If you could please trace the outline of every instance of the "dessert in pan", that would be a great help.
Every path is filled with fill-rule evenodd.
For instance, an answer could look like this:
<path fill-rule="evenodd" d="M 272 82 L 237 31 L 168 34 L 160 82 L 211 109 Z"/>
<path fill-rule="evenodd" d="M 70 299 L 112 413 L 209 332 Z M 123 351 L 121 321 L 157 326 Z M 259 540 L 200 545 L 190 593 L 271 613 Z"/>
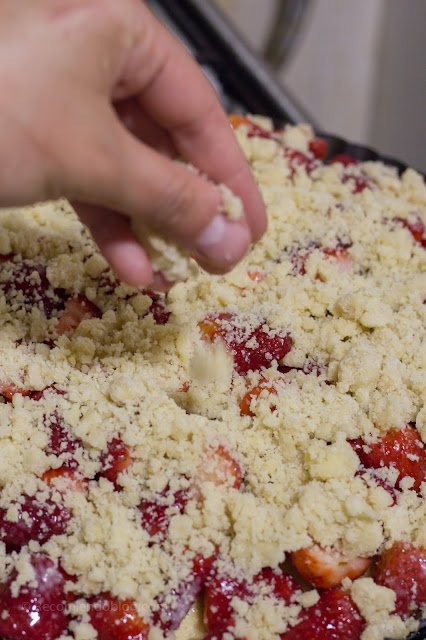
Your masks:
<path fill-rule="evenodd" d="M 379 162 L 358 162 L 345 154 L 325 163 L 326 145 L 307 125 L 273 130 L 269 119 L 238 115 L 230 119 L 263 194 L 269 217 L 268 232 L 236 269 L 226 276 L 210 276 L 191 264 L 191 277 L 164 296 L 118 283 L 67 202 L 58 202 L 0 212 L 0 356 L 0 638 L 41 640 L 156 640 L 162 638 L 225 640 L 379 640 L 406 637 L 417 630 L 426 608 L 426 189 L 422 177 L 410 168 L 400 176 L 395 168 Z"/>

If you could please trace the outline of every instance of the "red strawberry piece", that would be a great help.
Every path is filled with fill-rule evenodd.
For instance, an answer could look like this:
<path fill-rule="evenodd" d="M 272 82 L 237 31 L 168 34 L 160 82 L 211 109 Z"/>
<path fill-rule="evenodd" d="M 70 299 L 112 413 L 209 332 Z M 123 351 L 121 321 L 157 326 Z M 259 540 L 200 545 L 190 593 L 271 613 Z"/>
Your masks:
<path fill-rule="evenodd" d="M 290 174 L 292 179 L 299 168 L 303 168 L 308 175 L 316 168 L 320 166 L 320 162 L 310 154 L 309 155 L 293 148 L 288 147 L 284 149 L 284 155 L 288 162 L 290 169 Z"/>
<path fill-rule="evenodd" d="M 372 189 L 374 185 L 373 181 L 368 175 L 363 172 L 359 173 L 361 174 L 345 173 L 342 177 L 342 183 L 349 183 L 352 187 L 352 193 L 356 194 L 361 192 L 367 189 Z"/>
<path fill-rule="evenodd" d="M 151 537 L 157 537 L 160 541 L 164 541 L 170 524 L 170 516 L 167 512 L 173 507 L 175 508 L 177 513 L 183 513 L 187 503 L 191 496 L 187 489 L 182 489 L 173 494 L 173 501 L 171 505 L 169 501 L 164 499 L 164 495 L 167 494 L 167 490 L 155 500 L 142 500 L 138 508 L 141 512 L 141 522 L 144 529 L 148 532 Z"/>
<path fill-rule="evenodd" d="M 363 476 L 367 475 L 369 480 L 370 478 L 376 485 L 381 487 L 391 496 L 392 500 L 392 506 L 397 503 L 397 494 L 398 492 L 387 480 L 380 476 L 380 471 L 375 469 L 366 469 L 361 465 L 359 469 L 357 470 L 355 475 L 363 477 Z"/>
<path fill-rule="evenodd" d="M 30 261 L 24 260 L 18 263 L 13 263 L 12 272 L 8 281 L 2 285 L 7 296 L 12 298 L 13 302 L 23 305 L 26 310 L 30 311 L 34 307 L 38 307 L 49 319 L 55 311 L 59 311 L 63 309 L 66 295 L 64 289 L 53 288 L 48 281 L 46 273 L 46 266 L 34 264 Z"/>
<path fill-rule="evenodd" d="M 173 631 L 178 628 L 204 587 L 207 577 L 211 570 L 214 559 L 214 557 L 204 558 L 201 554 L 197 554 L 192 563 L 192 568 L 190 576 L 186 580 L 181 582 L 177 587 L 167 590 L 156 598 L 160 608 L 153 612 L 153 621 L 155 626 L 159 626 L 164 632 Z"/>
<path fill-rule="evenodd" d="M 426 480 L 426 450 L 418 432 L 413 426 L 408 425 L 401 429 L 392 429 L 376 442 L 365 444 L 361 438 L 351 441 L 351 445 L 358 456 L 362 465 L 366 468 L 380 469 L 382 467 L 395 468 L 399 473 L 395 488 L 400 488 L 401 480 L 405 477 L 411 477 L 414 482 L 411 488 L 415 491 L 419 491 L 421 483 Z"/>
<path fill-rule="evenodd" d="M 318 159 L 323 159 L 327 155 L 328 147 L 326 140 L 316 137 L 310 140 L 308 147 L 310 152 Z"/>
<path fill-rule="evenodd" d="M 46 542 L 54 535 L 65 534 L 71 517 L 69 510 L 63 505 L 49 498 L 41 502 L 37 500 L 35 496 L 25 496 L 19 503 L 15 503 L 18 510 L 18 517 L 17 521 L 6 520 L 7 509 L 0 509 L 0 540 L 4 542 L 8 550 L 18 550 L 23 546 L 34 540 L 42 544 Z"/>
<path fill-rule="evenodd" d="M 300 587 L 293 577 L 281 571 L 267 567 L 261 570 L 253 579 L 253 583 L 256 585 L 260 585 L 265 584 L 270 586 L 272 590 L 272 593 L 278 600 L 283 601 L 287 604 L 290 604 L 293 595 L 297 593 L 301 593 Z"/>
<path fill-rule="evenodd" d="M 364 574 L 372 562 L 371 558 L 354 557 L 350 559 L 342 553 L 332 549 L 325 549 L 316 544 L 310 547 L 298 550 L 290 554 L 291 561 L 302 577 L 316 587 L 321 588 L 328 588 L 340 585 L 344 578 L 354 579 Z"/>
<path fill-rule="evenodd" d="M 359 164 L 357 160 L 351 156 L 347 154 L 337 154 L 330 160 L 329 164 L 339 163 L 346 167 L 346 166 Z"/>
<path fill-rule="evenodd" d="M 99 475 L 108 479 L 115 486 L 116 490 L 121 490 L 121 488 L 117 481 L 118 475 L 128 469 L 133 462 L 133 460 L 130 452 L 119 436 L 111 440 L 108 444 L 107 450 L 102 454 L 100 459 L 101 465 L 101 471 Z"/>
<path fill-rule="evenodd" d="M 277 394 L 277 389 L 275 381 L 263 381 L 245 393 L 239 405 L 240 409 L 240 414 L 243 416 L 247 416 L 254 417 L 255 415 L 251 408 L 251 404 L 253 400 L 257 400 L 261 394 L 265 392 L 269 394 Z M 275 407 L 271 407 L 271 411 L 275 409 Z"/>
<path fill-rule="evenodd" d="M 24 389 L 23 387 L 19 387 L 12 383 L 0 380 L 0 394 L 4 396 L 7 400 L 11 400 L 15 394 L 19 394 L 25 397 L 31 397 L 35 393 L 39 393 L 29 389 Z"/>
<path fill-rule="evenodd" d="M 245 601 L 249 600 L 252 596 L 247 581 L 243 579 L 239 580 L 214 570 L 207 579 L 205 589 L 205 620 L 209 630 L 223 629 L 224 626 L 228 625 L 234 614 L 234 611 L 231 605 L 231 601 L 235 597 Z"/>
<path fill-rule="evenodd" d="M 273 132 L 267 130 L 255 123 L 247 117 L 239 114 L 230 114 L 228 117 L 231 125 L 233 129 L 237 129 L 241 126 L 245 126 L 247 129 L 247 137 L 259 137 L 269 139 L 273 138 Z"/>
<path fill-rule="evenodd" d="M 248 270 L 247 273 L 250 279 L 255 282 L 258 283 L 262 282 L 266 277 L 267 275 L 265 272 L 257 270 Z"/>
<path fill-rule="evenodd" d="M 109 592 L 95 597 L 90 600 L 90 609 L 89 614 L 91 623 L 98 633 L 99 640 L 147 640 L 149 631 L 149 627 L 139 614 L 133 600 L 120 600 L 114 597 Z"/>
<path fill-rule="evenodd" d="M 63 466 L 57 469 L 50 469 L 43 474 L 41 479 L 53 488 L 58 489 L 65 485 L 65 491 L 77 491 L 84 492 L 87 490 L 88 480 L 73 469 L 66 466 Z M 59 479 L 63 481 L 59 483 L 54 481 Z"/>
<path fill-rule="evenodd" d="M 77 295 L 68 299 L 65 304 L 65 309 L 59 320 L 54 332 L 56 337 L 74 331 L 84 318 L 101 318 L 102 314 L 99 308 L 84 295 Z"/>
<path fill-rule="evenodd" d="M 17 596 L 13 598 L 11 585 L 17 578 L 17 571 L 13 570 L 7 581 L 0 585 L 0 636 L 9 640 L 56 640 L 67 627 L 66 600 L 63 575 L 50 558 L 41 553 L 31 555 L 30 560 L 34 573 L 34 582 L 26 584 L 21 587 Z"/>
<path fill-rule="evenodd" d="M 423 248 L 426 248 L 426 228 L 425 224 L 422 219 L 418 213 L 413 213 L 411 220 L 404 219 L 396 217 L 394 221 L 401 223 L 404 227 L 408 229 L 412 235 L 415 241 L 421 244 Z"/>
<path fill-rule="evenodd" d="M 361 616 L 358 609 L 348 593 L 339 589 L 330 589 L 322 593 L 318 602 L 311 607 L 302 611 L 300 622 L 293 627 L 289 627 L 287 631 L 281 636 L 282 640 L 359 640 L 365 626 L 365 621 Z"/>
<path fill-rule="evenodd" d="M 81 444 L 80 440 L 73 437 L 70 431 L 64 423 L 63 419 L 59 416 L 57 412 L 54 412 L 48 416 L 45 416 L 44 420 L 44 424 L 50 428 L 51 432 L 49 442 L 45 450 L 47 454 L 53 454 L 57 456 L 64 454 L 67 454 L 67 459 L 63 464 L 63 466 L 71 469 L 76 469 L 78 464 L 74 457 L 74 455 Z"/>
<path fill-rule="evenodd" d="M 148 296 L 152 299 L 152 303 L 148 310 L 148 313 L 151 313 L 156 323 L 160 325 L 165 325 L 168 321 L 171 314 L 167 310 L 164 302 L 164 298 L 158 294 L 150 290 L 142 290 L 142 293 Z"/>
<path fill-rule="evenodd" d="M 224 485 L 228 488 L 240 489 L 243 475 L 241 468 L 234 458 L 224 446 L 220 445 L 215 448 L 211 447 L 206 448 L 194 475 L 193 482 L 193 496 L 201 500 L 201 484 L 205 482 L 211 482 L 217 486 Z"/>
<path fill-rule="evenodd" d="M 395 542 L 391 548 L 385 550 L 380 557 L 374 572 L 373 576 L 376 583 L 394 590 L 396 595 L 395 613 L 405 618 L 415 615 L 418 610 L 426 606 L 426 548 L 409 543 Z"/>
<path fill-rule="evenodd" d="M 244 376 L 251 370 L 257 371 L 263 368 L 269 368 L 273 360 L 281 360 L 292 348 L 292 339 L 290 335 L 279 332 L 268 333 L 264 328 L 265 321 L 260 320 L 255 328 L 240 326 L 236 315 L 231 313 L 223 313 L 207 316 L 199 325 L 203 338 L 211 343 L 219 339 L 223 341 L 228 351 L 234 356 L 234 367 L 237 373 Z"/>
<path fill-rule="evenodd" d="M 232 620 L 219 629 L 216 629 L 212 631 L 205 636 L 204 636 L 203 640 L 225 640 L 223 639 L 230 640 L 236 638 L 234 626 L 236 625 Z M 247 638 L 238 636 L 238 640 L 247 640 Z"/>
<path fill-rule="evenodd" d="M 331 260 L 335 265 L 340 273 L 347 273 L 352 274 L 354 270 L 354 265 L 352 257 L 345 248 L 325 248 L 322 250 L 325 255 L 327 259 Z"/>

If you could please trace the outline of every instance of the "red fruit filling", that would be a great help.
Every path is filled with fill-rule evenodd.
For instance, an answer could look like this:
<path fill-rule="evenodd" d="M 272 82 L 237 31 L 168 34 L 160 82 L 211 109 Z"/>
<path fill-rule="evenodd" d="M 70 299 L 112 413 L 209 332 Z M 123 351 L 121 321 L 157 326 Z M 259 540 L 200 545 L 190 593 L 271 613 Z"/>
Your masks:
<path fill-rule="evenodd" d="M 67 459 L 63 464 L 63 466 L 71 469 L 76 469 L 78 464 L 74 457 L 74 455 L 82 442 L 74 437 L 64 423 L 63 419 L 59 416 L 57 412 L 54 412 L 48 416 L 45 416 L 44 423 L 51 431 L 49 442 L 45 450 L 47 454 L 52 454 L 59 456 L 63 454 L 67 454 Z"/>
<path fill-rule="evenodd" d="M 153 621 L 155 626 L 159 626 L 164 632 L 177 630 L 183 620 L 201 592 L 205 584 L 212 567 L 214 557 L 205 558 L 198 553 L 192 562 L 192 566 L 190 576 L 185 580 L 179 583 L 177 587 L 167 590 L 157 598 L 159 609 L 153 612 Z"/>
<path fill-rule="evenodd" d="M 8 640 L 56 640 L 67 627 L 66 600 L 64 589 L 64 577 L 53 561 L 42 553 L 30 555 L 30 562 L 34 572 L 34 580 L 20 587 L 19 593 L 15 598 L 12 594 L 12 584 L 17 578 L 17 571 L 13 570 L 7 581 L 0 585 L 0 636 Z"/>
<path fill-rule="evenodd" d="M 415 615 L 421 608 L 426 606 L 426 548 L 409 543 L 395 542 L 391 548 L 385 550 L 380 557 L 376 566 L 373 576 L 376 583 L 394 590 L 396 594 L 395 613 L 405 618 Z"/>
<path fill-rule="evenodd" d="M 24 307 L 29 313 L 34 306 L 39 309 L 49 318 L 55 313 L 63 309 L 66 296 L 65 290 L 57 288 L 53 288 L 48 281 L 46 273 L 46 267 L 42 265 L 34 265 L 30 260 L 24 260 L 18 263 L 12 263 L 12 272 L 7 281 L 3 281 L 2 285 L 7 297 L 11 300 L 12 304 L 17 304 Z"/>
<path fill-rule="evenodd" d="M 7 510 L 0 508 L 0 541 L 4 542 L 8 551 L 18 550 L 23 546 L 34 540 L 42 544 L 46 542 L 54 535 L 65 534 L 71 517 L 69 510 L 64 505 L 49 498 L 41 502 L 34 496 L 24 496 L 20 502 L 14 503 L 17 509 L 17 519 L 13 521 L 6 519 Z"/>
<path fill-rule="evenodd" d="M 330 588 L 340 585 L 344 578 L 349 578 L 353 580 L 364 574 L 372 562 L 372 558 L 364 558 L 358 557 L 350 559 L 343 554 L 331 549 L 325 549 L 317 545 L 295 551 L 290 554 L 291 561 L 302 577 L 316 587 L 321 588 Z"/>
<path fill-rule="evenodd" d="M 139 614 L 133 601 L 131 600 L 120 600 L 108 594 L 102 594 L 91 599 L 89 614 L 91 623 L 98 633 L 99 640 L 147 640 L 149 631 L 149 627 Z"/>
<path fill-rule="evenodd" d="M 172 495 L 172 502 L 166 499 L 166 496 L 169 491 L 167 489 L 159 496 L 157 500 L 142 500 L 138 507 L 141 512 L 141 520 L 142 526 L 149 534 L 152 538 L 156 537 L 161 542 L 165 539 L 170 523 L 171 516 L 168 512 L 172 510 L 176 513 L 183 513 L 190 498 L 190 493 L 187 488 L 178 491 Z"/>
<path fill-rule="evenodd" d="M 264 327 L 265 321 L 258 320 L 255 327 L 241 325 L 238 317 L 231 313 L 222 313 L 209 315 L 199 323 L 203 339 L 214 343 L 218 338 L 223 341 L 228 351 L 233 355 L 235 371 L 244 377 L 251 370 L 258 371 L 264 368 L 269 368 L 273 360 L 280 361 L 292 348 L 292 339 L 290 335 L 274 331 L 270 333 Z"/>
<path fill-rule="evenodd" d="M 65 304 L 65 309 L 55 329 L 55 337 L 74 331 L 84 318 L 102 318 L 102 313 L 96 305 L 83 295 L 78 295 L 68 299 Z"/>
<path fill-rule="evenodd" d="M 419 214 L 415 213 L 410 220 L 399 218 L 398 217 L 394 218 L 394 221 L 399 223 L 409 230 L 413 237 L 415 241 L 421 244 L 423 248 L 426 248 L 426 228 L 425 224 Z"/>
<path fill-rule="evenodd" d="M 310 140 L 308 147 L 310 152 L 318 159 L 324 159 L 327 154 L 328 146 L 326 140 L 316 137 Z"/>
<path fill-rule="evenodd" d="M 290 627 L 282 636 L 282 640 L 359 640 L 365 626 L 365 622 L 355 604 L 348 593 L 339 589 L 330 589 L 322 593 L 318 602 L 311 607 L 302 611 L 300 621 L 294 627 Z"/>
<path fill-rule="evenodd" d="M 156 323 L 160 325 L 165 325 L 168 321 L 171 314 L 166 309 L 163 298 L 159 295 L 149 290 L 143 290 L 142 293 L 149 296 L 152 300 L 152 303 L 148 310 L 148 313 L 151 313 Z"/>
<path fill-rule="evenodd" d="M 316 157 L 312 157 L 312 153 L 308 155 L 299 150 L 286 147 L 284 150 L 284 155 L 287 160 L 290 167 L 290 175 L 292 179 L 299 168 L 303 168 L 308 175 L 321 164 Z"/>
<path fill-rule="evenodd" d="M 101 465 L 101 470 L 99 475 L 108 479 L 115 486 L 116 490 L 120 490 L 121 488 L 117 481 L 118 475 L 128 469 L 133 462 L 130 452 L 119 436 L 111 440 L 108 445 L 107 450 L 102 454 L 100 459 Z"/>
<path fill-rule="evenodd" d="M 366 468 L 379 469 L 383 467 L 393 468 L 397 470 L 399 474 L 396 484 L 398 490 L 403 478 L 408 477 L 413 479 L 412 489 L 418 492 L 421 484 L 426 480 L 426 450 L 418 432 L 414 427 L 408 425 L 402 429 L 392 429 L 376 442 L 365 444 L 361 438 L 351 441 L 351 445 L 358 456 L 362 465 Z"/>

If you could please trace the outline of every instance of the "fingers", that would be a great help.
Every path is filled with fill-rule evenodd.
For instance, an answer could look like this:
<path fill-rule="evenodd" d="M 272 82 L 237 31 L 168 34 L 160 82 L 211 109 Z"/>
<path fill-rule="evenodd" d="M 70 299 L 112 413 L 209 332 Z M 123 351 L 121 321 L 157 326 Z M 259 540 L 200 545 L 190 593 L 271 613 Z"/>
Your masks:
<path fill-rule="evenodd" d="M 245 255 L 251 240 L 251 234 L 245 219 L 234 223 L 221 213 L 222 195 L 219 189 L 205 178 L 184 166 L 173 161 L 144 144 L 129 133 L 111 113 L 111 121 L 101 127 L 108 132 L 108 145 L 103 145 L 103 156 L 108 149 L 108 162 L 102 161 L 104 168 L 108 163 L 108 173 L 103 169 L 102 175 L 95 176 L 98 163 L 92 160 L 90 167 L 80 169 L 75 200 L 100 205 L 106 209 L 119 212 L 143 222 L 144 226 L 153 229 L 189 250 L 196 256 L 201 266 L 214 273 L 223 273 L 230 269 Z M 111 239 L 116 233 L 104 224 L 96 230 L 97 240 L 111 252 Z M 105 218 L 109 225 L 110 218 Z"/>
<path fill-rule="evenodd" d="M 131 285 L 140 288 L 144 287 L 153 282 L 154 276 L 150 262 L 145 252 L 131 232 L 129 220 L 117 213 L 102 207 L 89 205 L 81 203 L 74 203 L 75 209 L 81 219 L 89 228 L 96 243 L 118 278 Z"/>
<path fill-rule="evenodd" d="M 141 4 L 140 18 L 143 23 L 143 36 L 138 43 L 123 74 L 128 90 L 137 95 L 142 109 L 169 134 L 174 146 L 182 157 L 198 168 L 216 183 L 224 183 L 242 199 L 249 229 L 253 240 L 259 239 L 266 227 L 266 216 L 262 200 L 248 165 L 237 143 L 233 132 L 211 85 L 189 54 L 154 17 L 145 6 Z"/>
<path fill-rule="evenodd" d="M 147 145 L 155 149 L 161 153 L 171 158 L 177 157 L 177 152 L 170 137 L 167 132 L 163 129 L 146 114 L 135 99 L 127 99 L 115 104 L 114 107 L 120 120 L 129 131 Z"/>

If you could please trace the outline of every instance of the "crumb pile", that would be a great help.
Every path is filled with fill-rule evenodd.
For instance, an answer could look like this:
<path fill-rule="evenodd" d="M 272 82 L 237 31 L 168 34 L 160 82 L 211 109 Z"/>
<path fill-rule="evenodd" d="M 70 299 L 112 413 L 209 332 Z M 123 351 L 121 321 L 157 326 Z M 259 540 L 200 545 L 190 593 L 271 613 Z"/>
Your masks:
<path fill-rule="evenodd" d="M 375 559 L 398 542 L 426 547 L 426 337 L 426 188 L 420 175 L 409 169 L 400 178 L 394 169 L 375 162 L 351 163 L 347 158 L 327 165 L 316 158 L 311 128 L 299 126 L 272 133 L 268 120 L 243 121 L 235 131 L 262 191 L 270 220 L 267 234 L 232 273 L 222 277 L 201 273 L 174 286 L 166 298 L 118 283 L 68 204 L 60 202 L 0 212 L 0 453 L 0 583 L 10 582 L 14 598 L 34 579 L 33 555 L 44 554 L 65 572 L 70 611 L 59 637 L 89 640 L 101 636 L 90 613 L 90 602 L 103 594 L 134 603 L 151 640 L 171 636 L 204 584 L 182 597 L 182 584 L 194 584 L 211 561 L 217 573 L 246 582 L 268 567 L 276 570 L 304 549 L 316 547 L 365 564 L 357 577 L 342 575 L 342 587 L 363 617 L 362 640 L 405 637 L 419 622 L 395 608 L 396 592 L 375 579 Z M 302 615 L 317 604 L 324 590 L 313 580 L 289 599 L 280 600 L 266 582 L 256 583 L 249 605 L 240 592 L 231 600 L 233 628 L 218 639 L 288 640 Z M 366 459 L 380 439 L 409 428 L 418 448 L 402 472 L 394 462 L 369 465 Z M 203 622 L 193 626 L 186 619 L 177 638 L 203 638 L 208 632 Z M 0 632 L 8 614 L 0 615 Z"/>

